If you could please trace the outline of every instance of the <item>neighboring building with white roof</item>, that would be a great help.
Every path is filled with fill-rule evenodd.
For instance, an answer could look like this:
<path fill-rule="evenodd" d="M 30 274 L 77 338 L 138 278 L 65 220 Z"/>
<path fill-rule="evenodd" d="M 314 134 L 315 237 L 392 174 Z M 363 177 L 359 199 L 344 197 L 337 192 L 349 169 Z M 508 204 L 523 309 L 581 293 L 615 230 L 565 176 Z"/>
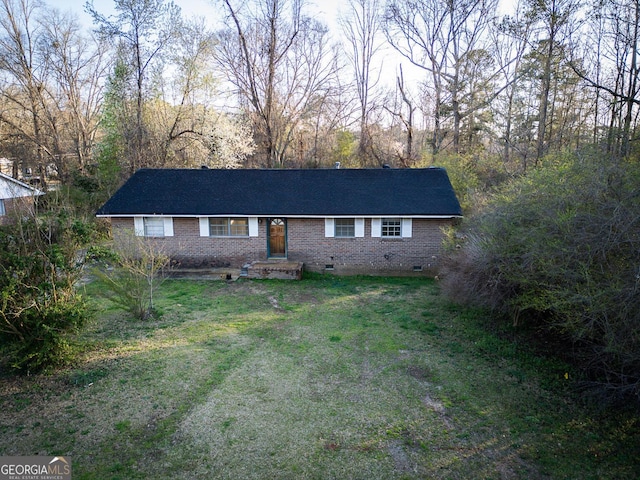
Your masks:
<path fill-rule="evenodd" d="M 0 225 L 5 225 L 11 222 L 12 215 L 17 213 L 25 209 L 32 209 L 35 197 L 43 195 L 43 192 L 4 173 L 0 173 Z"/>

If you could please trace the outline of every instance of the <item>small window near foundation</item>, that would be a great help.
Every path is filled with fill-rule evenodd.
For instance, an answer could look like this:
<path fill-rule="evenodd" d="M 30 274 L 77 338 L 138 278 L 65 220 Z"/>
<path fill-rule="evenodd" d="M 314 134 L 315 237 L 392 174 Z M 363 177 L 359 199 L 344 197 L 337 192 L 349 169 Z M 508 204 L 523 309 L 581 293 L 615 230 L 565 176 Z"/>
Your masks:
<path fill-rule="evenodd" d="M 413 271 L 416 272 L 421 272 L 423 271 L 423 267 L 420 265 L 416 266 L 413 266 Z"/>
<path fill-rule="evenodd" d="M 332 264 L 326 264 L 325 266 L 325 270 L 334 270 L 334 265 Z"/>

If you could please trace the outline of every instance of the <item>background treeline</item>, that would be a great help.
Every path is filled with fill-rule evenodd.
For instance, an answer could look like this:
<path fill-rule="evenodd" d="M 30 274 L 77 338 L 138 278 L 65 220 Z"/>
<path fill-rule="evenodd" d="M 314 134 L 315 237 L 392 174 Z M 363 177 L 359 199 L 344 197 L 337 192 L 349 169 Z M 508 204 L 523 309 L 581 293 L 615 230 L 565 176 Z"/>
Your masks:
<path fill-rule="evenodd" d="M 349 167 L 397 166 L 408 167 L 453 162 L 481 172 L 483 184 L 496 184 L 536 166 L 549 153 L 596 144 L 611 157 L 632 154 L 637 123 L 638 60 L 638 2 L 623 0 L 590 3 L 571 0 L 521 0 L 505 15 L 495 0 L 422 0 L 412 1 L 352 0 L 341 6 L 338 22 L 331 30 L 317 19 L 316 10 L 301 0 L 212 0 L 220 14 L 215 18 L 185 18 L 177 6 L 166 0 L 115 0 L 113 5 L 85 4 L 94 24 L 82 26 L 75 15 L 32 0 L 0 0 L 0 155 L 15 161 L 12 167 L 14 176 L 29 174 L 102 193 L 103 198 L 139 167 L 328 167 L 338 161 Z"/>
<path fill-rule="evenodd" d="M 323 25 L 312 6 L 301 0 L 214 0 L 218 18 L 186 18 L 174 3 L 164 0 L 115 0 L 108 14 L 103 4 L 86 3 L 93 25 L 80 25 L 75 15 L 32 0 L 0 0 L 0 155 L 13 176 L 56 188 L 56 209 L 65 198 L 65 211 L 79 222 L 90 223 L 96 207 L 139 167 L 287 168 L 376 167 L 386 164 L 399 168 L 423 167 L 435 164 L 447 167 L 467 217 L 453 239 L 442 279 L 445 290 L 457 299 L 493 308 L 508 320 L 554 342 L 585 369 L 585 385 L 597 385 L 607 398 L 640 394 L 640 311 L 637 298 L 640 258 L 638 138 L 640 4 L 636 1 L 519 0 L 506 13 L 496 0 L 350 0 L 342 6 L 336 26 Z"/>

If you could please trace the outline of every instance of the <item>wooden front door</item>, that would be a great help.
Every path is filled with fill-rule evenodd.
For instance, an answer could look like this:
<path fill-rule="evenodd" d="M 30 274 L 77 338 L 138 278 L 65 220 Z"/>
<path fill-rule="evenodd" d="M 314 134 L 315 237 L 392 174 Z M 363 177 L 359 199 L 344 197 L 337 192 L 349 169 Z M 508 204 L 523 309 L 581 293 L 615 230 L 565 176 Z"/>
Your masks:
<path fill-rule="evenodd" d="M 286 223 L 284 219 L 278 218 L 270 219 L 269 224 L 269 242 L 268 247 L 269 253 L 269 257 L 286 257 Z"/>

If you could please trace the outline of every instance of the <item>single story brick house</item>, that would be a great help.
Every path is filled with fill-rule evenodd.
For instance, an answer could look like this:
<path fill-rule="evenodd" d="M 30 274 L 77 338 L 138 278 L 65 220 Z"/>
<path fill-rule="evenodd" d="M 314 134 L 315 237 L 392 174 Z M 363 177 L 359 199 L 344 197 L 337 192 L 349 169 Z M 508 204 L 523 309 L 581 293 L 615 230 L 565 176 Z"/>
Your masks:
<path fill-rule="evenodd" d="M 13 221 L 15 215 L 28 212 L 33 209 L 34 199 L 44 193 L 39 190 L 8 175 L 0 172 L 0 225 L 7 225 Z"/>
<path fill-rule="evenodd" d="M 204 169 L 142 169 L 135 173 L 97 212 L 96 216 L 110 219 L 113 231 L 122 228 L 132 229 L 136 235 L 150 237 L 161 243 L 165 251 L 184 267 L 245 267 L 253 262 L 285 260 L 304 263 L 305 270 L 341 274 L 431 275 L 437 271 L 443 237 L 443 227 L 449 226 L 463 214 L 445 169 L 439 168 L 413 169 L 255 169 L 225 170 Z"/>

